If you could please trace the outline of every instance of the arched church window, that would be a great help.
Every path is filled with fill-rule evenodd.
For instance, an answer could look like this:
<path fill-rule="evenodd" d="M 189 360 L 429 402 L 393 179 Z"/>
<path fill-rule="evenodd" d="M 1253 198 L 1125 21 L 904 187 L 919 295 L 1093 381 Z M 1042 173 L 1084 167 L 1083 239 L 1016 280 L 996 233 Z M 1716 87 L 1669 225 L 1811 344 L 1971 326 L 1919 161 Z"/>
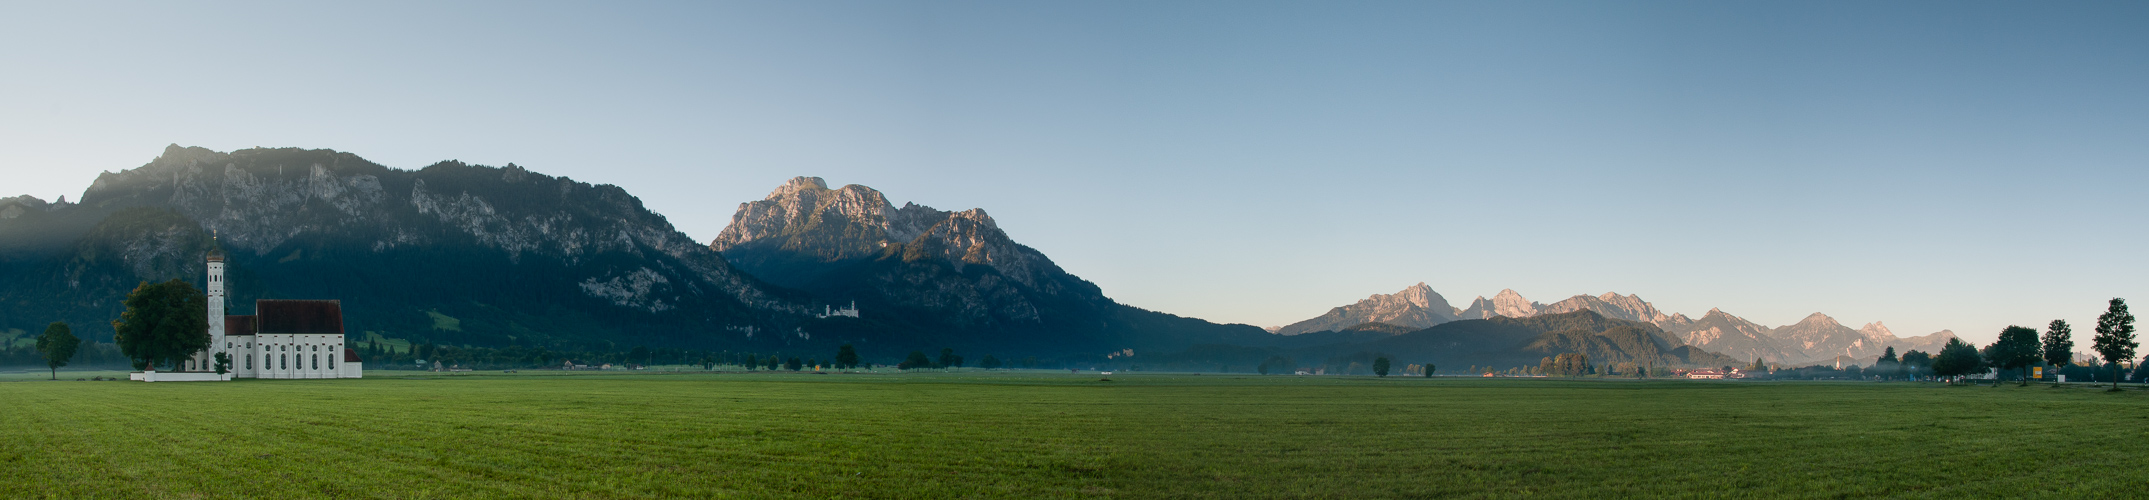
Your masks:
<path fill-rule="evenodd" d="M 317 353 L 311 356 L 312 361 L 311 368 L 315 370 L 320 370 L 320 357 Z"/>
<path fill-rule="evenodd" d="M 289 370 L 289 360 L 288 355 L 279 355 L 279 362 L 280 369 Z"/>
<path fill-rule="evenodd" d="M 245 360 L 246 364 L 245 368 L 249 370 L 253 370 L 253 365 L 252 361 L 251 356 L 247 356 Z"/>

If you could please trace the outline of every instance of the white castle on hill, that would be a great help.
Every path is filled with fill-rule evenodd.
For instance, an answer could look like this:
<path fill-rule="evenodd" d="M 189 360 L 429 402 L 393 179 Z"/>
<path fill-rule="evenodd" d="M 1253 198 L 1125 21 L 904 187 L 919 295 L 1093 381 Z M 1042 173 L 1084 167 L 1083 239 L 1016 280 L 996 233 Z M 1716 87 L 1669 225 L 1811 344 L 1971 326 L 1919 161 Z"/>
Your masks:
<path fill-rule="evenodd" d="M 256 300 L 256 316 L 224 315 L 226 297 L 223 254 L 213 250 L 207 258 L 207 318 L 210 346 L 183 362 L 178 372 L 145 371 L 131 374 L 131 379 L 147 381 L 220 381 L 235 378 L 299 379 L 358 378 L 362 376 L 363 365 L 355 350 L 346 347 L 340 304 L 338 300 Z M 214 372 L 218 353 L 228 354 L 231 365 L 221 375 Z"/>
<path fill-rule="evenodd" d="M 861 316 L 854 300 L 849 307 L 842 309 L 835 309 L 828 305 L 824 305 L 824 312 L 816 316 L 820 318 L 838 317 L 836 316 L 856 318 Z"/>

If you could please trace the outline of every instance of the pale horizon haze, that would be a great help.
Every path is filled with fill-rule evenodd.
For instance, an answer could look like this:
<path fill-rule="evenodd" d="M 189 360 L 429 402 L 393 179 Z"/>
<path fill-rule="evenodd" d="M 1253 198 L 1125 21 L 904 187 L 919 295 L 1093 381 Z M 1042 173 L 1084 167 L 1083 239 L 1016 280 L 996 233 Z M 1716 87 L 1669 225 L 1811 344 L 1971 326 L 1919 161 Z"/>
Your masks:
<path fill-rule="evenodd" d="M 2107 298 L 2149 301 L 2149 234 L 2149 2 L 881 2 L 369 2 L 356 5 L 265 2 L 0 2 L 0 196 L 79 197 L 100 172 L 140 167 L 173 143 L 225 151 L 254 147 L 332 148 L 405 170 L 453 159 L 622 186 L 697 241 L 713 240 L 737 208 L 798 175 L 877 188 L 891 198 L 951 210 L 985 208 L 1010 235 L 1129 305 L 1220 322 L 1278 326 L 1424 281 L 1458 307 L 1508 287 L 1545 304 L 1578 294 L 1637 294 L 1664 310 L 1698 317 L 1713 307 L 1774 327 L 1823 311 L 1852 328 L 1880 320 L 1902 337 L 1948 329 L 1982 345 L 2004 327 L 2070 320 L 2083 353 Z"/>

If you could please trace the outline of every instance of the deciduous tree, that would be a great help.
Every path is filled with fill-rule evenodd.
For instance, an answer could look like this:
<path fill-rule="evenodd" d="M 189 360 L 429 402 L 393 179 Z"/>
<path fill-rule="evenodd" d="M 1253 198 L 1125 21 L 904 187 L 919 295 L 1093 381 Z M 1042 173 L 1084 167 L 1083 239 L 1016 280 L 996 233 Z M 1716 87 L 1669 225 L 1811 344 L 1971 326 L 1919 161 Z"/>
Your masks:
<path fill-rule="evenodd" d="M 1374 360 L 1372 367 L 1374 373 L 1379 377 L 1384 377 L 1390 372 L 1391 363 L 1389 359 L 1385 357 L 1379 357 Z"/>
<path fill-rule="evenodd" d="M 2042 355 L 2044 361 L 2056 371 L 2069 365 L 2072 361 L 2072 349 L 2074 344 L 2071 338 L 2071 326 L 2064 320 L 2055 319 L 2049 323 L 2042 340 Z M 2058 384 L 2055 376 L 2054 386 Z"/>
<path fill-rule="evenodd" d="M 2022 373 L 2022 385 L 2028 385 L 2028 368 L 2042 359 L 2042 350 L 2038 340 L 2038 332 L 2032 328 L 2010 325 L 2000 333 L 1996 342 L 1986 348 L 1986 359 L 1991 366 L 2000 370 L 2020 369 Z"/>
<path fill-rule="evenodd" d="M 50 368 L 52 380 L 56 380 L 56 368 L 67 365 L 77 351 L 81 343 L 80 339 L 71 333 L 71 329 L 65 322 L 54 322 L 49 325 L 42 334 L 37 337 L 35 347 Z"/>
<path fill-rule="evenodd" d="M 844 343 L 839 349 L 835 359 L 836 367 L 840 369 L 849 369 L 856 368 L 859 364 L 859 357 L 855 349 L 852 344 Z"/>
<path fill-rule="evenodd" d="M 933 366 L 931 360 L 921 351 L 912 351 L 903 361 L 898 364 L 899 369 L 907 370 L 923 368 L 930 368 Z"/>
<path fill-rule="evenodd" d="M 1949 342 L 1943 347 L 1932 363 L 1932 369 L 1937 377 L 1949 377 L 1951 384 L 1956 376 L 1958 377 L 1983 370 L 1981 357 L 1976 348 L 1962 341 L 1958 338 L 1950 338 Z"/>
<path fill-rule="evenodd" d="M 113 322 L 116 342 L 125 356 L 132 360 L 137 369 L 146 369 L 160 365 L 172 367 L 209 346 L 206 294 L 183 280 L 174 279 L 166 282 L 154 284 L 143 282 L 127 296 L 124 302 L 125 309 L 118 321 Z"/>
<path fill-rule="evenodd" d="M 2108 304 L 2108 310 L 2099 316 L 2096 331 L 2096 335 L 2093 339 L 2094 348 L 2107 363 L 2113 367 L 2114 379 L 2112 390 L 2118 391 L 2119 363 L 2130 361 L 2139 345 L 2136 340 L 2134 328 L 2134 316 L 2130 313 L 2124 300 L 2120 298 L 2112 298 Z"/>

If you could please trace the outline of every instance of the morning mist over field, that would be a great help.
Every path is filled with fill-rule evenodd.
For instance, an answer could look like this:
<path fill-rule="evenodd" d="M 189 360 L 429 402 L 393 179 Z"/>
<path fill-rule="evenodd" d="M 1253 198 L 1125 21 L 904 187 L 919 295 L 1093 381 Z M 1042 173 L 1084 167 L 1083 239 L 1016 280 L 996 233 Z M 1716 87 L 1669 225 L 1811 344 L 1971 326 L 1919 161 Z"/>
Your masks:
<path fill-rule="evenodd" d="M 2123 497 L 2149 489 L 2138 439 L 2149 374 L 2126 298 L 2148 297 L 2149 3 L 1863 2 L 1114 1 L 785 1 L 253 3 L 227 2 L 0 3 L 0 359 L 0 492 L 51 498 L 896 498 Z"/>

